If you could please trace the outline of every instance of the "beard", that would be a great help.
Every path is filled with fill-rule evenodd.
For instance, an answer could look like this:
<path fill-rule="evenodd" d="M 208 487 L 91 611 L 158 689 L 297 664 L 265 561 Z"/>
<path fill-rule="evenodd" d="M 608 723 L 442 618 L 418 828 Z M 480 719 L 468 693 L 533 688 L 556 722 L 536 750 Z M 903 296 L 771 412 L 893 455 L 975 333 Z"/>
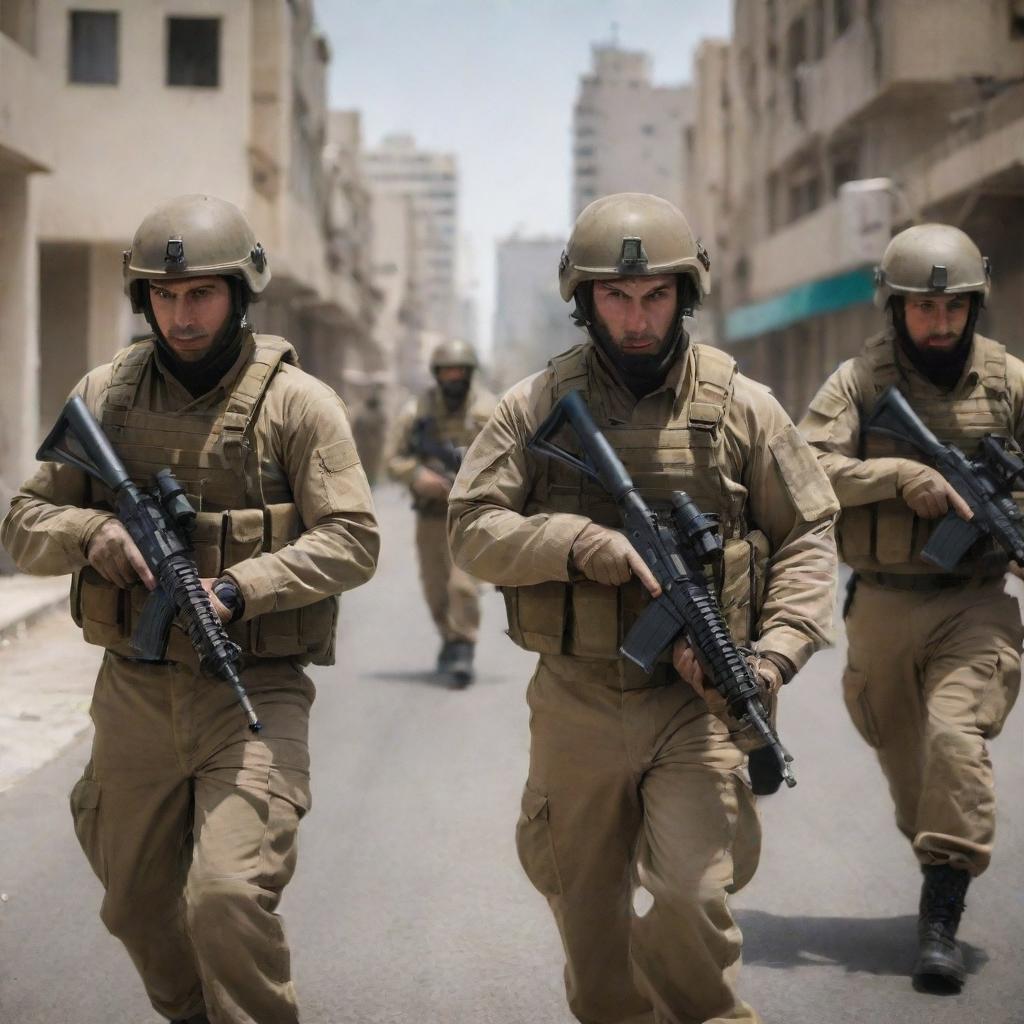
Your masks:
<path fill-rule="evenodd" d="M 628 388 L 639 398 L 651 392 L 663 383 L 669 371 L 688 341 L 688 337 L 682 326 L 682 316 L 674 317 L 672 324 L 663 337 L 650 332 L 628 333 L 618 340 L 614 339 L 604 322 L 595 314 L 592 322 L 591 333 L 597 347 L 611 363 Z M 628 345 L 642 342 L 654 345 L 653 349 L 642 352 L 630 352 Z"/>

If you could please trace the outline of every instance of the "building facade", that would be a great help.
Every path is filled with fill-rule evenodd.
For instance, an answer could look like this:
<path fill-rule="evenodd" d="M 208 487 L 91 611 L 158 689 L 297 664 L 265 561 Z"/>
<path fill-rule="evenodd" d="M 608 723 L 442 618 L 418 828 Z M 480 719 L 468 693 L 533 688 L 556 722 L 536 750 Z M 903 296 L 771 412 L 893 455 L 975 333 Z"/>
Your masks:
<path fill-rule="evenodd" d="M 691 93 L 687 86 L 659 86 L 652 84 L 650 59 L 645 53 L 620 49 L 616 44 L 592 47 L 592 70 L 581 78 L 573 116 L 573 174 L 572 219 L 592 200 L 611 193 L 630 191 L 652 193 L 680 204 L 685 186 L 685 131 L 691 119 Z"/>
<path fill-rule="evenodd" d="M 499 242 L 496 249 L 496 293 L 492 352 L 495 382 L 500 389 L 505 389 L 524 377 L 543 369 L 550 357 L 584 340 L 584 335 L 570 318 L 571 307 L 561 299 L 558 289 L 557 270 L 565 240 L 549 237 L 524 237 L 514 235 Z"/>
<path fill-rule="evenodd" d="M 19 300 L 1 303 L 7 364 L 19 367 L 19 396 L 13 425 L 4 424 L 1 478 L 17 483 L 30 469 L 35 445 L 82 374 L 149 329 L 142 318 L 132 315 L 121 285 L 121 257 L 142 217 L 157 203 L 182 193 L 210 193 L 232 201 L 245 212 L 269 255 L 274 280 L 249 316 L 257 330 L 287 336 L 296 346 L 304 366 L 341 391 L 346 354 L 372 348 L 372 294 L 367 273 L 337 258 L 338 234 L 331 191 L 343 188 L 325 167 L 327 42 L 314 27 L 312 0 L 155 0 L 148 4 L 111 0 L 98 9 L 69 0 L 6 0 L 0 11 L 0 134 L 0 167 L 16 153 L 15 187 L 1 189 L 0 246 L 17 246 L 21 259 L 16 279 L 4 275 L 3 289 L 18 288 Z"/>
<path fill-rule="evenodd" d="M 1024 219 L 1024 8 L 1015 0 L 735 0 L 734 37 L 727 46 L 710 43 L 698 53 L 695 84 L 697 99 L 691 160 L 706 165 L 693 176 L 705 184 L 693 190 L 696 219 L 711 224 L 716 336 L 751 374 L 771 384 L 790 411 L 798 416 L 825 376 L 882 326 L 881 314 L 872 305 L 872 270 L 891 234 L 912 223 L 935 219 L 957 225 L 971 235 L 994 263 L 994 295 L 980 326 L 1020 353 L 1024 348 L 1024 251 L 1011 227 Z M 716 178 L 723 184 L 716 192 L 707 185 Z"/>
<path fill-rule="evenodd" d="M 449 336 L 456 334 L 458 319 L 457 287 L 458 237 L 458 175 L 454 155 L 426 151 L 417 147 L 413 138 L 405 135 L 388 136 L 377 146 L 364 153 L 364 171 L 375 197 L 404 196 L 410 200 L 413 222 L 413 259 L 424 325 L 428 329 Z"/>

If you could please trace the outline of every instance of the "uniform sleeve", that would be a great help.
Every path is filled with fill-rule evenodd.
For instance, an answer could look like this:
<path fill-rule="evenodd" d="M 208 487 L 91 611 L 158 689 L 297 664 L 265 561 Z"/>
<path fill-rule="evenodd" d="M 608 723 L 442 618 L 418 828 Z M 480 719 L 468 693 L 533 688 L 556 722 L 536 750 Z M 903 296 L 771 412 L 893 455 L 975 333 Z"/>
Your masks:
<path fill-rule="evenodd" d="M 800 432 L 814 448 L 842 507 L 862 505 L 898 497 L 898 473 L 910 460 L 895 458 L 881 458 L 865 460 L 858 458 L 861 424 L 861 415 L 852 363 L 845 363 L 826 381 L 812 401 L 800 425 Z"/>
<path fill-rule="evenodd" d="M 232 566 L 225 574 L 237 582 L 245 603 L 244 618 L 301 607 L 361 585 L 373 577 L 379 552 L 379 533 L 369 486 L 358 457 L 345 408 L 339 397 L 316 381 L 283 403 L 277 416 L 280 456 L 302 521 L 307 527 L 297 540 L 276 552 L 251 558 Z"/>
<path fill-rule="evenodd" d="M 449 498 L 448 530 L 451 549 L 456 564 L 478 578 L 500 586 L 523 586 L 552 580 L 567 581 L 571 546 L 590 520 L 582 516 L 559 513 L 522 514 L 538 470 L 536 458 L 527 452 L 526 444 L 546 410 L 542 407 L 547 391 L 540 376 L 515 389 L 503 398 L 467 453 Z"/>
<path fill-rule="evenodd" d="M 387 469 L 390 479 L 410 487 L 421 464 L 419 458 L 411 452 L 411 430 L 416 417 L 416 401 L 411 401 L 404 406 L 396 420 L 389 436 L 387 447 Z"/>
<path fill-rule="evenodd" d="M 838 560 L 833 527 L 840 506 L 814 454 L 775 399 L 766 393 L 757 396 L 740 415 L 735 401 L 730 416 L 737 436 L 744 439 L 748 459 L 742 480 L 748 492 L 748 512 L 750 523 L 768 537 L 771 552 L 757 633 L 758 653 L 782 656 L 798 670 L 815 651 L 831 643 Z"/>
<path fill-rule="evenodd" d="M 43 462 L 26 482 L 12 500 L 10 509 L 0 526 L 0 539 L 21 572 L 37 575 L 63 575 L 87 565 L 86 551 L 93 536 L 106 521 L 114 517 L 113 513 L 88 508 L 91 498 L 90 481 L 84 472 L 62 463 Z M 109 376 L 109 365 L 93 371 L 80 381 L 70 394 L 82 396 L 95 416 L 98 412 L 102 393 Z"/>

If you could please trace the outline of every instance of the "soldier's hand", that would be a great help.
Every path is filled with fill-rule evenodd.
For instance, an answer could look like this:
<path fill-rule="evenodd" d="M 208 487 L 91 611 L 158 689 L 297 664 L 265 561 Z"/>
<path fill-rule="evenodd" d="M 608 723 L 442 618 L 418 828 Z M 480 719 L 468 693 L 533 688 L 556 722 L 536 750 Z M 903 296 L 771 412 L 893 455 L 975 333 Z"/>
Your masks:
<path fill-rule="evenodd" d="M 660 596 L 661 588 L 651 571 L 624 534 L 610 528 L 590 523 L 580 533 L 572 547 L 570 556 L 575 567 L 587 578 L 604 585 L 617 586 L 626 583 L 631 575 L 635 575 L 654 598 Z"/>
<path fill-rule="evenodd" d="M 99 528 L 90 540 L 86 553 L 89 564 L 104 578 L 119 587 L 129 589 L 140 579 L 149 590 L 155 589 L 157 582 L 136 545 L 123 525 L 117 519 L 110 519 Z"/>
<path fill-rule="evenodd" d="M 939 472 L 927 466 L 910 463 L 911 468 L 899 470 L 898 485 L 901 496 L 908 506 L 920 517 L 931 519 L 938 518 L 946 514 L 950 507 L 962 518 L 966 520 L 973 518 L 973 513 L 967 503 L 944 478 Z"/>
<path fill-rule="evenodd" d="M 445 476 L 425 466 L 420 466 L 412 482 L 412 490 L 420 498 L 431 500 L 447 500 L 453 482 Z"/>
<path fill-rule="evenodd" d="M 762 689 L 768 697 L 775 696 L 783 686 L 784 680 L 782 672 L 778 666 L 768 658 L 751 655 L 748 659 L 748 663 L 753 671 Z"/>
<path fill-rule="evenodd" d="M 673 665 L 681 678 L 692 687 L 697 694 L 704 700 L 712 713 L 720 713 L 726 709 L 726 701 L 716 689 L 707 682 L 694 650 L 687 640 L 680 638 L 674 643 L 672 656 Z"/>
<path fill-rule="evenodd" d="M 214 610 L 219 617 L 222 623 L 230 621 L 232 617 L 232 613 L 219 599 L 213 591 L 213 586 L 218 582 L 218 578 L 201 578 L 200 581 L 203 587 L 207 592 Z"/>

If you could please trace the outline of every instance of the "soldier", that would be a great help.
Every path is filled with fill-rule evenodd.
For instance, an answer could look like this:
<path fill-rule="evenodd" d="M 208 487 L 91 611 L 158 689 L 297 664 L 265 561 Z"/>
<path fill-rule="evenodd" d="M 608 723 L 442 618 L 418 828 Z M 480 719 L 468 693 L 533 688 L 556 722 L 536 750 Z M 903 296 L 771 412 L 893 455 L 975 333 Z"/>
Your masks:
<path fill-rule="evenodd" d="M 374 390 L 364 401 L 362 408 L 353 419 L 353 432 L 359 456 L 371 487 L 377 483 L 386 437 L 386 418 L 380 394 Z"/>
<path fill-rule="evenodd" d="M 956 227 L 923 223 L 893 237 L 876 272 L 875 302 L 886 312 L 887 329 L 867 341 L 860 355 L 842 364 L 817 393 L 801 426 L 832 482 L 843 509 L 838 530 L 840 556 L 854 571 L 847 603 L 848 661 L 843 680 L 845 704 L 858 732 L 876 752 L 894 800 L 897 826 L 910 842 L 924 874 L 920 901 L 919 952 L 912 974 L 918 986 L 960 989 L 966 973 L 955 937 L 969 881 L 989 866 L 994 832 L 994 790 L 986 740 L 999 733 L 1018 693 L 1022 629 L 1017 602 L 1003 591 L 1006 560 L 989 546 L 970 555 L 948 574 L 921 560 L 920 554 L 939 518 L 950 508 L 969 518 L 969 507 L 936 470 L 922 463 L 917 452 L 862 429 L 880 393 L 894 384 L 941 441 L 957 445 L 970 457 L 984 434 L 996 433 L 1024 441 L 1024 365 L 974 328 L 990 288 L 988 264 L 970 238 Z"/>
<path fill-rule="evenodd" d="M 71 609 L 87 640 L 107 648 L 91 702 L 95 733 L 91 759 L 70 797 L 77 838 L 105 889 L 100 918 L 127 947 L 155 1009 L 166 1018 L 193 1023 L 298 1022 L 287 941 L 275 907 L 295 868 L 297 824 L 310 805 L 307 729 L 314 688 L 303 666 L 333 663 L 338 593 L 364 583 L 374 572 L 379 544 L 373 506 L 342 403 L 331 389 L 298 369 L 294 348 L 284 339 L 252 333 L 245 314 L 271 280 L 265 254 L 239 209 L 210 195 L 171 199 L 145 217 L 124 257 L 124 281 L 134 310 L 145 314 L 154 335 L 117 352 L 112 362 L 89 372 L 76 387 L 139 485 L 169 463 L 198 511 L 194 557 L 216 610 L 243 651 L 242 678 L 264 727 L 257 737 L 248 733 L 231 688 L 202 675 L 186 634 L 174 626 L 164 662 L 140 663 L 127 638 L 154 578 L 98 485 L 75 467 L 45 462 L 15 498 L 1 530 L 3 542 L 22 571 L 38 574 L 73 573 Z"/>
<path fill-rule="evenodd" d="M 454 340 L 440 343 L 431 354 L 430 369 L 436 383 L 406 406 L 396 424 L 388 467 L 391 478 L 410 487 L 416 516 L 416 538 L 421 580 L 426 601 L 443 643 L 437 659 L 437 672 L 449 675 L 455 688 L 465 687 L 473 680 L 473 659 L 480 618 L 478 582 L 452 563 L 445 526 L 448 495 L 463 454 L 493 412 L 495 399 L 475 378 L 477 359 L 474 349 L 464 341 Z"/>
<path fill-rule="evenodd" d="M 450 540 L 457 565 L 504 588 L 512 640 L 541 656 L 528 690 L 532 749 L 516 839 L 522 866 L 535 887 L 547 897 L 565 946 L 567 999 L 576 1019 L 594 1024 L 760 1020 L 735 990 L 742 941 L 725 898 L 751 880 L 759 857 L 760 829 L 740 750 L 711 690 L 706 691 L 692 651 L 681 642 L 649 678 L 619 655 L 618 644 L 657 584 L 623 533 L 610 497 L 578 473 L 528 452 L 526 444 L 561 394 L 578 388 L 648 503 L 664 508 L 673 490 L 685 489 L 705 512 L 718 514 L 725 546 L 721 607 L 738 643 L 751 645 L 758 678 L 774 694 L 829 637 L 836 558 L 832 530 L 836 499 L 808 448 L 769 391 L 737 373 L 732 359 L 717 349 L 689 344 L 683 321 L 708 291 L 710 260 L 678 209 L 653 195 L 617 194 L 594 201 L 580 214 L 559 267 L 560 293 L 590 337 L 508 391 L 467 455 L 450 498 Z M 637 882 L 654 898 L 649 910 L 637 914 L 632 903 Z"/>

